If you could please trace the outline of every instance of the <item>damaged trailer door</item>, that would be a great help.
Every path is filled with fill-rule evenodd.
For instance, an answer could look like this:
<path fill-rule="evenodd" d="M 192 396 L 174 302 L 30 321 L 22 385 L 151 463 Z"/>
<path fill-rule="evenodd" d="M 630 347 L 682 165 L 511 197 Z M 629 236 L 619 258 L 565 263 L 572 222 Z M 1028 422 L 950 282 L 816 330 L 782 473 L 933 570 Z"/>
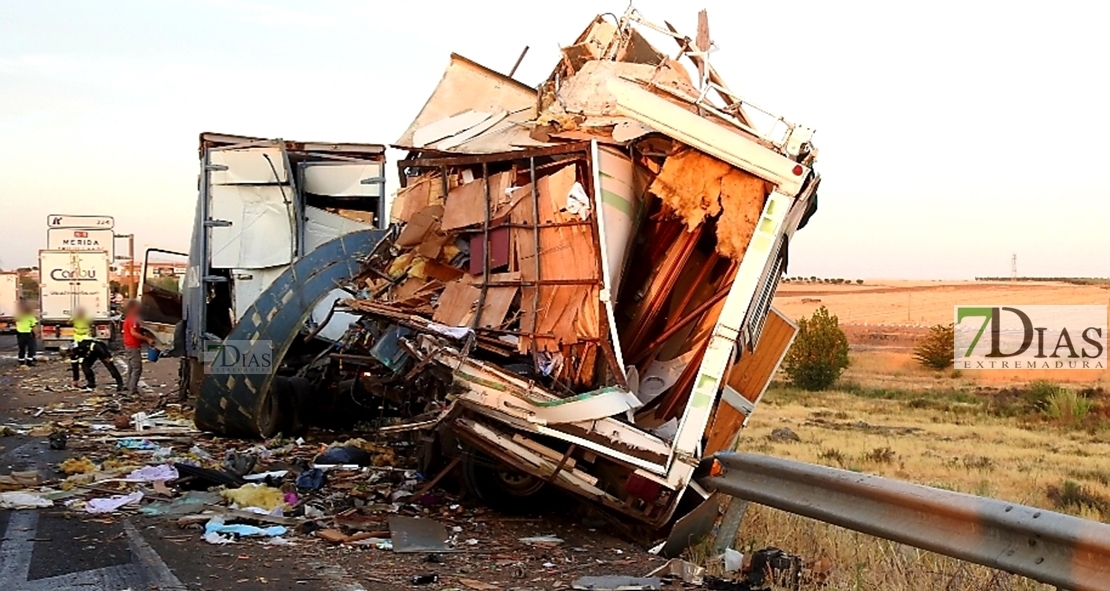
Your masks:
<path fill-rule="evenodd" d="M 293 177 L 283 143 L 275 141 L 268 145 L 244 147 L 234 146 L 214 148 L 207 151 L 207 192 L 210 251 L 210 268 L 226 271 L 232 279 L 232 314 L 237 322 L 262 292 L 292 261 L 297 249 L 295 221 L 299 213 Z"/>
<path fill-rule="evenodd" d="M 273 347 L 272 370 L 277 371 L 287 350 L 310 355 L 318 348 L 313 339 L 295 339 L 302 332 L 332 340 L 342 334 L 350 317 L 332 313 L 332 303 L 345 294 L 334 290 L 358 268 L 352 257 L 365 255 L 380 238 L 384 203 L 384 146 L 377 144 L 339 144 L 252 138 L 205 133 L 201 135 L 201 182 L 189 265 L 185 281 L 183 334 L 187 356 L 182 365 L 182 390 L 198 398 L 196 418 L 198 426 L 222 434 L 267 435 L 293 424 L 274 417 L 294 414 L 288 395 L 277 401 L 268 392 L 270 380 L 233 374 L 221 386 L 202 370 L 208 350 L 247 337 L 252 352 L 264 344 Z M 285 375 L 276 379 L 285 384 Z"/>

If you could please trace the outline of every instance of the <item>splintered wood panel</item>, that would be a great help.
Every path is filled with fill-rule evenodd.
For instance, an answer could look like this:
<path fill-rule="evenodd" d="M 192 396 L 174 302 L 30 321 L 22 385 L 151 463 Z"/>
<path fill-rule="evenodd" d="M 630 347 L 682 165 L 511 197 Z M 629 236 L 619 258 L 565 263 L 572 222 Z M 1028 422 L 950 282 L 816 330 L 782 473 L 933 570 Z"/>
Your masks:
<path fill-rule="evenodd" d="M 582 312 L 584 307 L 596 307 L 600 305 L 596 285 L 540 285 L 540 306 L 536 330 L 539 334 L 553 334 L 555 339 L 543 339 L 540 344 L 542 350 L 557 350 L 559 344 L 579 342 L 579 338 L 599 338 L 600 332 L 597 313 Z M 540 280 L 597 281 L 598 254 L 590 225 L 586 225 L 540 228 Z M 576 181 L 576 166 L 568 165 L 537 181 L 540 207 L 537 218 L 540 224 L 555 224 L 579 221 L 579 217 L 565 212 L 567 197 Z"/>
<path fill-rule="evenodd" d="M 535 281 L 537 277 L 537 263 L 534 228 L 511 228 L 512 248 L 515 253 L 516 267 L 524 281 Z M 523 194 L 510 211 L 511 223 L 530 226 L 535 224 L 533 201 L 531 197 L 532 185 L 528 184 L 514 192 Z M 530 333 L 534 331 L 535 309 L 534 302 L 537 288 L 528 286 L 521 289 L 521 332 Z M 522 353 L 529 352 L 531 345 L 531 337 L 521 335 L 518 345 L 518 351 Z"/>
<path fill-rule="evenodd" d="M 482 179 L 477 179 L 471 182 L 456 187 L 448 193 L 442 221 L 443 230 L 450 230 L 484 223 L 487 213 L 486 184 Z M 489 197 L 492 204 L 496 205 L 506 200 L 506 191 L 511 184 L 515 176 L 511 170 L 503 173 L 492 175 L 489 179 Z"/>
<path fill-rule="evenodd" d="M 521 338 L 519 352 L 532 350 L 559 351 L 559 344 L 572 344 L 584 339 L 595 339 L 600 337 L 599 289 L 595 282 L 601 281 L 598 275 L 598 251 L 590 224 L 544 227 L 539 230 L 539 254 L 535 252 L 535 230 L 531 228 L 514 228 L 512 234 L 517 266 L 525 282 L 537 280 L 536 260 L 540 267 L 538 278 L 541 282 L 554 281 L 582 281 L 588 283 L 567 285 L 539 285 L 539 309 L 534 310 L 535 286 L 523 287 L 521 297 L 522 331 L 554 336 L 533 339 Z M 530 197 L 519 198 L 511 213 L 512 222 L 519 224 L 559 224 L 581 221 L 579 217 L 565 211 L 568 196 L 576 181 L 576 166 L 567 165 L 536 181 L 539 208 L 538 215 L 533 215 L 533 205 Z M 531 191 L 531 185 L 519 191 Z"/>
<path fill-rule="evenodd" d="M 772 307 L 769 313 L 762 333 L 753 351 L 742 356 L 729 373 L 726 383 L 754 405 L 758 402 L 786 353 L 797 328 L 779 312 Z M 746 416 L 722 398 L 718 401 L 713 422 L 709 430 L 705 455 L 732 449 Z"/>
<path fill-rule="evenodd" d="M 498 286 L 488 288 L 479 318 L 478 326 L 484 328 L 500 328 L 504 323 L 510 307 L 519 289 L 517 286 Z M 520 273 L 510 273 L 494 274 L 490 276 L 491 282 L 507 282 L 520 281 Z M 483 281 L 481 277 L 469 277 L 466 281 L 480 286 Z"/>
<path fill-rule="evenodd" d="M 395 221 L 408 222 L 418 213 L 429 205 L 439 203 L 443 197 L 443 180 L 438 174 L 427 174 L 409 182 L 408 186 L 398 191 L 395 200 L 393 210 Z"/>
<path fill-rule="evenodd" d="M 474 309 L 479 298 L 480 290 L 476 287 L 458 280 L 447 284 L 439 298 L 433 318 L 435 322 L 449 326 L 463 327 L 468 325 Z"/>

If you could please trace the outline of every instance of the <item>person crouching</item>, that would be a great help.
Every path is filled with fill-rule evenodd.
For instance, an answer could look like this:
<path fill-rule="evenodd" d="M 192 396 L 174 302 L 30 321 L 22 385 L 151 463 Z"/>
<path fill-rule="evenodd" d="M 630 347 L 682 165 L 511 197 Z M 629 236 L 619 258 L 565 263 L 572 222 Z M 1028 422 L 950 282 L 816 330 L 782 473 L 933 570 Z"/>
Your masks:
<path fill-rule="evenodd" d="M 116 383 L 117 392 L 123 392 L 124 386 L 122 375 L 115 365 L 108 347 L 103 343 L 91 337 L 74 343 L 70 350 L 71 369 L 74 388 L 79 387 L 79 370 L 83 373 L 86 381 L 85 392 L 92 392 L 96 386 L 96 377 L 93 366 L 99 360 L 106 368 Z"/>

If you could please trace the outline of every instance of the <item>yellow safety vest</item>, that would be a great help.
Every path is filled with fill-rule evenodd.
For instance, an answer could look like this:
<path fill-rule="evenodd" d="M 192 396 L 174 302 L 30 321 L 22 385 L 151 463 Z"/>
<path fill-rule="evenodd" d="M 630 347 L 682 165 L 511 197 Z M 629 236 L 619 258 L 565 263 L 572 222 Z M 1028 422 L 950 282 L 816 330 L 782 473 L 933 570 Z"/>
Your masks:
<path fill-rule="evenodd" d="M 88 320 L 75 318 L 72 322 L 73 328 L 73 343 L 79 343 L 85 340 L 92 338 L 92 328 L 91 324 Z"/>
<path fill-rule="evenodd" d="M 37 322 L 36 318 L 32 315 L 26 315 L 16 317 L 16 331 L 19 333 L 31 333 Z"/>

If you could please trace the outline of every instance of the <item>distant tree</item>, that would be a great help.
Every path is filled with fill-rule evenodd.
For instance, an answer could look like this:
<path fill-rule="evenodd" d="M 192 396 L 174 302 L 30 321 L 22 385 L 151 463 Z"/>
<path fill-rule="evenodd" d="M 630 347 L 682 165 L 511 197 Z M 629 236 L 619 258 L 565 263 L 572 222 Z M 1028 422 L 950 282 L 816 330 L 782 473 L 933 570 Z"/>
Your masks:
<path fill-rule="evenodd" d="M 812 282 L 817 282 L 818 280 L 816 276 L 810 276 L 809 281 Z"/>
<path fill-rule="evenodd" d="M 928 333 L 915 347 L 913 357 L 925 367 L 936 370 L 943 370 L 953 365 L 954 355 L 954 327 L 951 323 L 947 325 L 937 325 L 930 328 Z"/>
<path fill-rule="evenodd" d="M 860 279 L 855 280 L 855 281 L 858 285 L 862 285 L 864 282 L 864 280 Z"/>
<path fill-rule="evenodd" d="M 840 329 L 837 316 L 831 315 L 825 306 L 820 306 L 810 318 L 802 318 L 798 320 L 798 333 L 784 360 L 783 370 L 792 384 L 803 389 L 812 391 L 825 390 L 835 383 L 849 363 L 848 353 L 849 347 L 845 333 Z"/>
<path fill-rule="evenodd" d="M 29 301 L 38 300 L 40 293 L 40 284 L 36 278 L 25 276 L 20 279 L 20 285 L 22 293 L 22 299 Z"/>

